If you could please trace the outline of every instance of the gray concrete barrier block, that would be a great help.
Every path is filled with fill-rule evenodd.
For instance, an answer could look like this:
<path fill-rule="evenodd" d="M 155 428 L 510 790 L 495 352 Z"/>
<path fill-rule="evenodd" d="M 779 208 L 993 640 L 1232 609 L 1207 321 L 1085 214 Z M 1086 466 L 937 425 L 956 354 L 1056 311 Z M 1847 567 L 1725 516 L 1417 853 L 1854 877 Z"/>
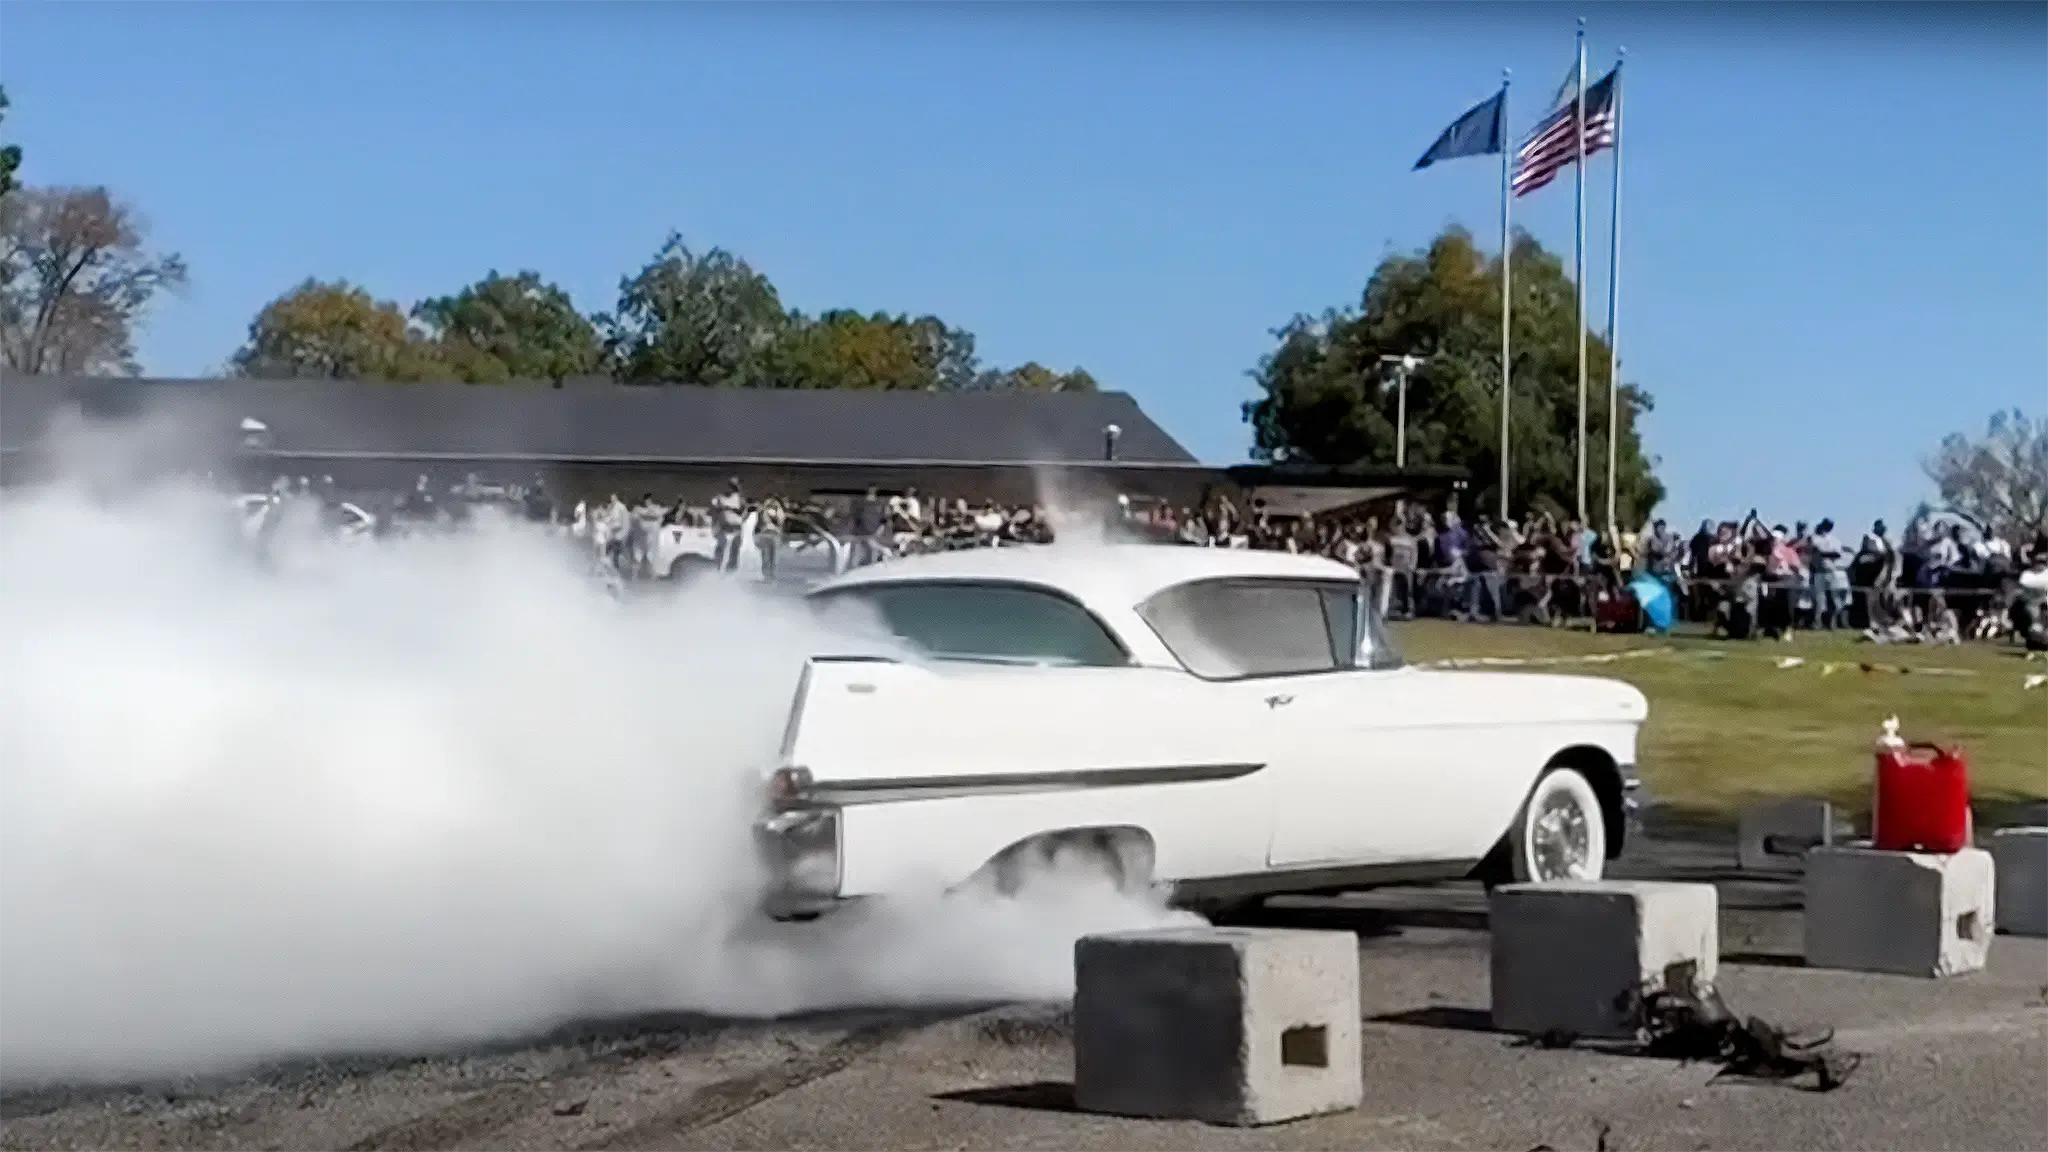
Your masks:
<path fill-rule="evenodd" d="M 1805 854 L 1814 847 L 1832 845 L 1845 830 L 1831 803 L 1821 799 L 1793 798 L 1748 806 L 1741 812 L 1738 834 L 1738 864 L 1745 871 L 1797 874 L 1803 870 Z"/>
<path fill-rule="evenodd" d="M 1076 943 L 1076 991 L 1074 1007 L 1075 1103 L 1082 1111 L 1162 1119 L 1196 1119 L 1220 1124 L 1255 1125 L 1356 1108 L 1363 1099 L 1358 945 L 1352 933 L 1203 927 L 1113 933 L 1084 937 Z"/>
<path fill-rule="evenodd" d="M 1996 926 L 1998 930 L 2021 936 L 2048 937 L 2048 827 L 2002 828 L 1991 837 L 1989 850 L 1994 862 Z"/>
<path fill-rule="evenodd" d="M 1808 855 L 1804 883 L 1804 954 L 1808 966 L 1931 977 L 1940 977 L 1978 970 L 1984 965 L 1995 927 L 1994 863 L 1990 853 L 1973 847 L 1951 855 L 1882 851 L 1859 845 L 1818 848 Z"/>
<path fill-rule="evenodd" d="M 1644 998 L 1658 990 L 1701 992 L 1712 986 L 1718 968 L 1718 905 L 1715 887 L 1706 884 L 1605 880 L 1505 885 L 1495 889 L 1490 899 L 1492 1016 L 1496 1029 L 1527 1035 L 1557 1034 L 1576 1038 L 1637 1039 L 1645 1024 Z"/>

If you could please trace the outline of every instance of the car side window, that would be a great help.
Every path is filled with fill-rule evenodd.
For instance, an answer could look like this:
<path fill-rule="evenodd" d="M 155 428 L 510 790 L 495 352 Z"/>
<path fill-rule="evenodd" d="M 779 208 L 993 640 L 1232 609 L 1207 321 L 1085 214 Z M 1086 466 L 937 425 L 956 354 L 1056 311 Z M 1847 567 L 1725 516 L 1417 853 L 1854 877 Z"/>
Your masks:
<path fill-rule="evenodd" d="M 1333 609 L 1326 601 L 1326 591 L 1312 583 L 1271 580 L 1224 580 L 1189 583 L 1159 592 L 1138 609 L 1141 615 L 1188 670 L 1209 680 L 1325 672 L 1352 665 L 1348 655 L 1355 650 L 1355 628 L 1346 609 Z M 1340 634 L 1332 619 L 1333 610 L 1347 616 L 1341 627 L 1352 637 L 1339 660 Z"/>
<path fill-rule="evenodd" d="M 1085 607 L 1059 594 L 1029 586 L 994 583 L 934 582 L 866 585 L 827 593 L 814 599 L 819 608 L 864 607 L 875 613 L 889 633 L 935 658 L 1097 667 L 1125 666 L 1130 662 L 1126 650 Z"/>

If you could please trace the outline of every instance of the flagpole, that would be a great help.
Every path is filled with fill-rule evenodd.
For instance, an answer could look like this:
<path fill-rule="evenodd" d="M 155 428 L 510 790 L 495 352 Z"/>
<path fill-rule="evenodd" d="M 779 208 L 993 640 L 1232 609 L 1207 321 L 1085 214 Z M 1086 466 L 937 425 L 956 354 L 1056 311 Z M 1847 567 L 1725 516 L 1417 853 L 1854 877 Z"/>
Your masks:
<path fill-rule="evenodd" d="M 1625 56 L 1625 47 L 1617 50 L 1613 92 L 1614 139 L 1611 210 L 1609 297 L 1608 306 L 1608 341 L 1610 348 L 1608 395 L 1608 429 L 1606 491 L 1606 513 L 1609 530 L 1619 536 L 1616 495 L 1619 415 L 1618 283 L 1619 277 L 1619 231 L 1622 185 L 1622 82 L 1621 71 Z"/>
<path fill-rule="evenodd" d="M 1499 508 L 1502 525 L 1509 521 L 1511 381 L 1510 337 L 1511 329 L 1511 242 L 1510 221 L 1512 148 L 1508 134 L 1508 91 L 1511 81 L 1511 70 L 1504 69 L 1498 125 L 1501 144 L 1501 248 L 1502 286 L 1500 456 Z"/>
<path fill-rule="evenodd" d="M 1586 447 L 1587 355 L 1585 269 L 1585 155 L 1584 146 L 1585 124 L 1585 19 L 1579 17 L 1577 35 L 1577 64 L 1574 112 L 1576 209 L 1575 280 L 1577 301 L 1578 387 L 1576 468 L 1577 514 L 1582 527 L 1589 524 Z"/>

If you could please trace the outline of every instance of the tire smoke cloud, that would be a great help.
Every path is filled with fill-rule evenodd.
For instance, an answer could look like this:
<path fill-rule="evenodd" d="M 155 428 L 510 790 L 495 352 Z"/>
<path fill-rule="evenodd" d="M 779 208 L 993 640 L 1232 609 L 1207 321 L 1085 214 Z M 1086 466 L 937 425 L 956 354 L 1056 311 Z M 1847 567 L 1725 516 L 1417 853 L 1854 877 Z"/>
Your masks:
<path fill-rule="evenodd" d="M 233 1071 L 265 1060 L 347 1052 L 420 1052 L 530 1033 L 570 1019 L 659 1010 L 764 1017 L 822 1008 L 1069 996 L 1073 941 L 1082 933 L 1182 919 L 1159 906 L 1088 886 L 1048 885 L 1020 901 L 964 896 L 898 900 L 808 924 L 770 924 L 754 911 L 760 883 L 749 834 L 805 657 L 850 648 L 797 605 L 718 580 L 684 593 L 612 598 L 567 540 L 531 525 L 485 515 L 461 531 L 344 544 L 288 517 L 261 563 L 250 556 L 223 494 L 198 485 L 61 483 L 0 496 L 0 1082 L 9 1086 Z"/>

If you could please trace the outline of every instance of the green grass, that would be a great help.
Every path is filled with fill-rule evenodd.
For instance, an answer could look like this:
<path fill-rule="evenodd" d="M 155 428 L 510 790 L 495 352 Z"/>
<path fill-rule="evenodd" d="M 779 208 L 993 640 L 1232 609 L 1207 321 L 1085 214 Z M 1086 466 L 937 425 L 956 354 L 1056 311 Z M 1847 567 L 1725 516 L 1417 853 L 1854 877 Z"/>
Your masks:
<path fill-rule="evenodd" d="M 1801 634 L 1792 641 L 1712 641 L 1701 636 L 1592 635 L 1586 631 L 1422 621 L 1394 625 L 1397 636 L 1411 662 L 1478 657 L 1566 657 L 1657 648 L 1673 650 L 1605 663 L 1563 664 L 1530 669 L 1626 679 L 1647 695 L 1650 711 L 1639 751 L 1640 770 L 1658 802 L 1718 823 L 1758 796 L 1824 796 L 1855 812 L 1867 811 L 1873 746 L 1886 715 L 1899 715 L 1904 738 L 1959 745 L 1966 751 L 1975 799 L 1993 805 L 2048 796 L 2048 684 L 2023 692 L 2026 675 L 2048 673 L 2048 662 L 2024 660 L 2015 648 L 2000 646 L 1878 646 L 1845 635 Z M 1861 671 L 1858 662 L 1936 672 Z M 1774 663 L 1789 656 L 1805 660 L 1804 666 L 1781 670 Z M 1827 661 L 1847 665 L 1823 677 L 1820 666 Z"/>

